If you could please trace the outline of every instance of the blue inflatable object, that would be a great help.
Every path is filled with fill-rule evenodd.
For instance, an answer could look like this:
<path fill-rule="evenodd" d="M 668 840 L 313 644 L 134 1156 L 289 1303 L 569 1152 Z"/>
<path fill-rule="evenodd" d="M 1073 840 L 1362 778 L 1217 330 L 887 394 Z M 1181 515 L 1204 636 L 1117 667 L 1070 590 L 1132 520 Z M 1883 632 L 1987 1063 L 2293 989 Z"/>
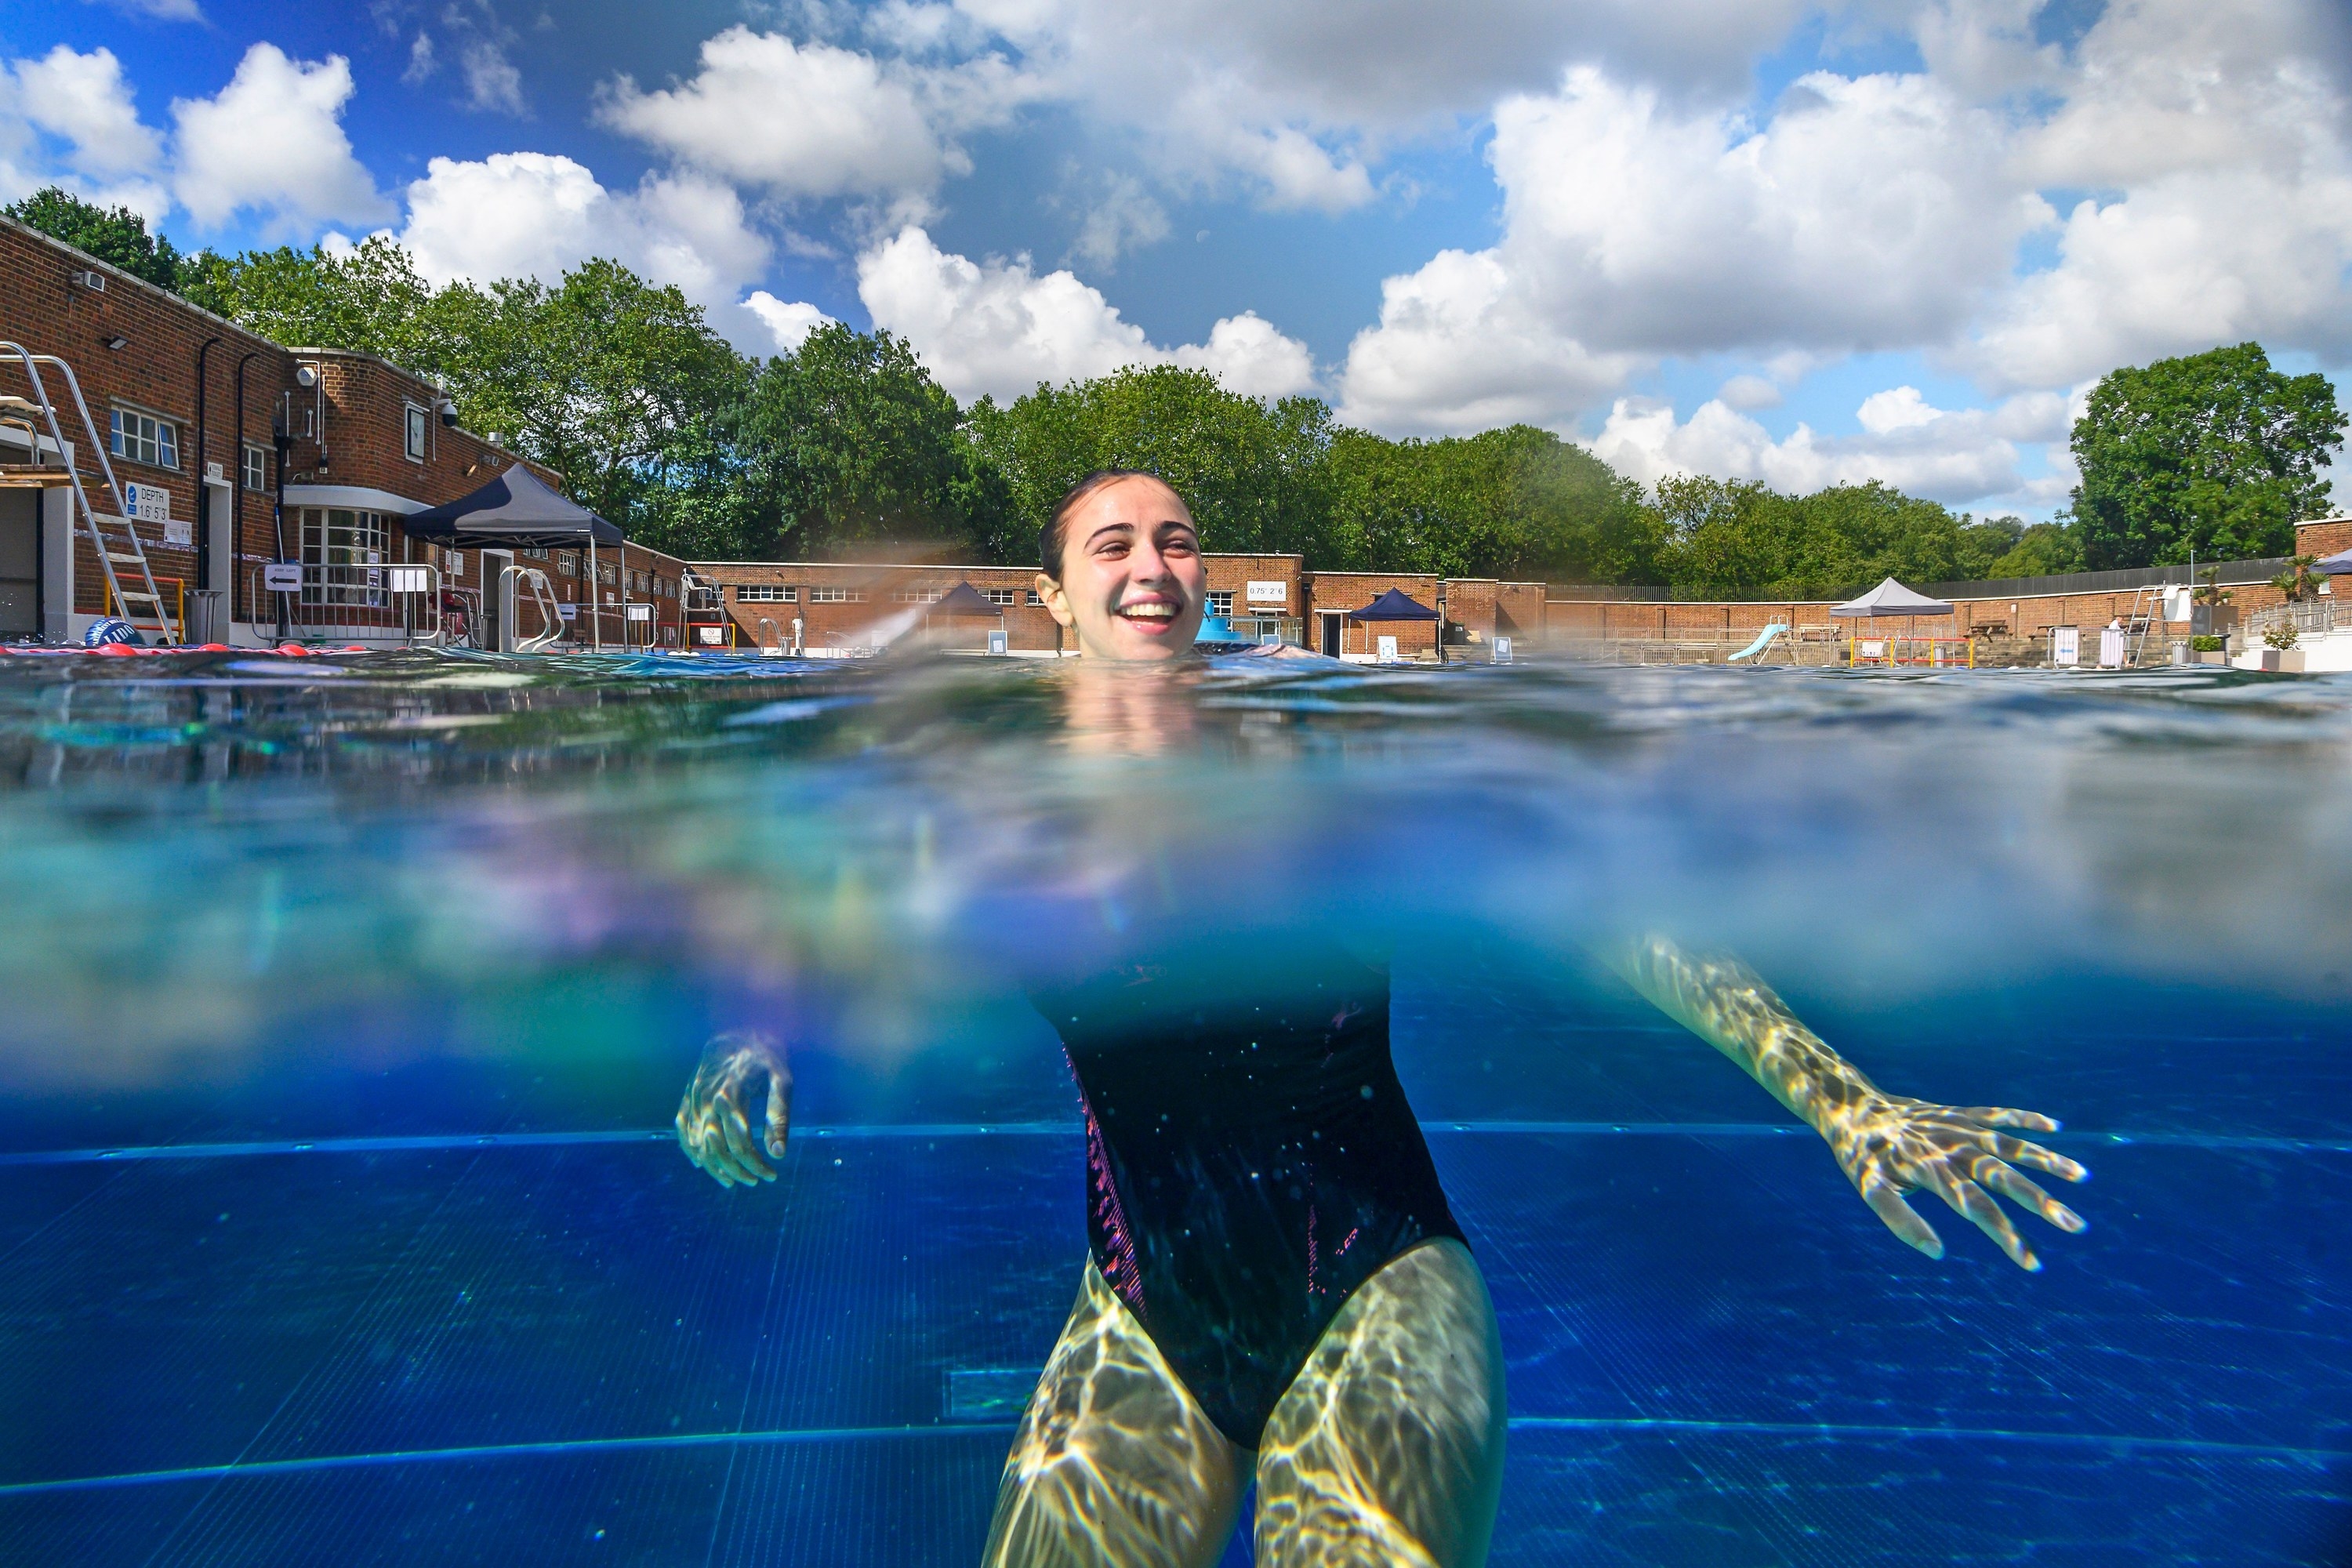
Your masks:
<path fill-rule="evenodd" d="M 1213 643 L 1237 640 L 1227 619 L 1223 616 L 1212 615 L 1204 617 L 1196 637 L 1196 641 Z"/>
<path fill-rule="evenodd" d="M 139 631 L 126 621 L 116 617 L 108 617 L 93 623 L 85 632 L 83 642 L 85 647 L 94 647 L 110 645 L 144 646 Z"/>

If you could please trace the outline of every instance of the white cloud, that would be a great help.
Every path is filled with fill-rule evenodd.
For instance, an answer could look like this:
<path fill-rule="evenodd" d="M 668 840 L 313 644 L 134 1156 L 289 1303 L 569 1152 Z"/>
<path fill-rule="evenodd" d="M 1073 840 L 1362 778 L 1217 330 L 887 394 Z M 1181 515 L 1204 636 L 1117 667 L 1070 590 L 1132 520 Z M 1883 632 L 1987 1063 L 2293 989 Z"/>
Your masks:
<path fill-rule="evenodd" d="M 508 57 L 501 41 L 478 37 L 468 41 L 460 52 L 459 65 L 467 88 L 469 107 L 522 115 L 525 111 L 520 70 Z"/>
<path fill-rule="evenodd" d="M 1174 351 L 1173 361 L 1182 368 L 1202 370 L 1216 375 L 1228 389 L 1252 397 L 1276 398 L 1314 391 L 1316 379 L 1312 357 L 1305 344 L 1284 334 L 1251 310 L 1214 322 L 1207 344 L 1181 346 Z"/>
<path fill-rule="evenodd" d="M 1181 363 L 1232 375 L 1234 389 L 1265 396 L 1303 389 L 1298 377 L 1312 374 L 1307 349 L 1249 313 L 1216 322 L 1207 344 L 1171 350 L 1155 345 L 1097 291 L 1065 269 L 1038 276 L 1025 258 L 979 262 L 940 250 L 923 229 L 911 226 L 859 256 L 859 293 L 876 325 L 908 338 L 940 384 L 959 397 L 1022 395 L 1039 384 L 1111 374 L 1127 366 Z"/>
<path fill-rule="evenodd" d="M 1167 237 L 1171 226 L 1165 210 L 1132 175 L 1114 174 L 1104 178 L 1101 195 L 1090 203 L 1072 248 L 1075 255 L 1108 271 L 1123 254 L 1160 242 Z"/>
<path fill-rule="evenodd" d="M 199 224 L 216 227 L 240 210 L 255 212 L 271 232 L 305 235 L 332 221 L 373 222 L 389 215 L 389 206 L 354 155 L 341 123 L 341 111 L 355 89 L 348 63 L 341 55 L 315 62 L 297 61 L 265 41 L 249 47 L 228 86 L 212 99 L 175 100 L 173 195 Z"/>
<path fill-rule="evenodd" d="M 113 0 L 122 10 L 161 20 L 194 22 L 205 20 L 197 0 Z"/>
<path fill-rule="evenodd" d="M 798 44 L 781 34 L 759 34 L 740 24 L 705 41 L 697 76 L 673 88 L 646 91 L 624 74 L 604 90 L 597 112 L 601 121 L 697 168 L 787 195 L 807 197 L 929 192 L 947 172 L 968 169 L 968 160 L 937 133 L 909 80 L 886 72 L 872 57 L 822 43 Z"/>
<path fill-rule="evenodd" d="M 1986 315 L 1968 359 L 1996 385 L 2053 385 L 2096 375 L 2114 366 L 2252 338 L 2316 353 L 2338 365 L 2352 359 L 2352 120 L 2342 76 L 2331 76 L 2322 62 L 2345 59 L 2344 21 L 2289 0 L 2252 0 L 2220 7 L 2175 0 L 2112 6 L 2079 46 L 2079 71 L 2064 105 L 2025 142 L 2019 163 L 2028 177 L 2054 186 L 2106 187 L 2110 195 L 2076 201 L 2059 231 L 2056 266 L 2026 277 Z"/>
<path fill-rule="evenodd" d="M 1377 431 L 1464 433 L 1510 423 L 1559 424 L 1629 378 L 1643 363 L 1635 355 L 1594 353 L 1534 309 L 1496 253 L 1447 250 L 1415 272 L 1384 281 L 1380 322 L 1356 335 L 1339 379 L 1341 418 Z"/>
<path fill-rule="evenodd" d="M 807 337 L 820 327 L 833 324 L 833 320 L 813 304 L 803 302 L 786 302 L 763 289 L 751 292 L 744 305 L 772 332 L 778 351 L 784 353 L 795 353 Z"/>
<path fill-rule="evenodd" d="M 1804 493 L 1830 485 L 1880 480 L 1907 492 L 1958 504 L 1994 498 L 2022 505 L 2044 505 L 2057 497 L 2048 482 L 2022 477 L 2019 443 L 2063 440 L 2067 419 L 2065 399 L 2053 393 L 2015 397 L 1992 409 L 1946 411 L 1928 404 L 1916 388 L 1906 385 L 1874 393 L 1858 407 L 1859 437 L 1822 437 L 1804 423 L 1777 442 L 1759 422 L 1715 398 L 1680 423 L 1669 403 L 1619 397 L 1592 448 L 1603 459 L 1645 485 L 1676 473 L 1760 481 L 1778 490 Z"/>
<path fill-rule="evenodd" d="M 68 163 L 79 173 L 100 178 L 152 172 L 161 160 L 162 142 L 157 132 L 139 119 L 131 85 L 125 80 L 119 59 L 104 47 L 82 55 L 61 43 L 38 60 L 22 59 L 13 62 L 14 100 L 18 110 L 28 123 L 69 142 Z"/>
<path fill-rule="evenodd" d="M 409 185 L 407 224 L 394 237 L 410 250 L 422 275 L 436 282 L 530 277 L 550 282 L 590 257 L 612 258 L 657 283 L 673 284 L 709 312 L 715 327 L 732 339 L 758 342 L 767 336 L 766 323 L 755 310 L 738 305 L 744 289 L 761 276 L 771 257 L 770 244 L 751 228 L 740 199 L 729 186 L 699 175 L 648 175 L 634 192 L 608 191 L 585 166 L 563 156 L 528 152 L 497 154 L 481 161 L 431 160 L 426 176 Z"/>
<path fill-rule="evenodd" d="M 112 52 L 101 47 L 82 55 L 61 44 L 41 58 L 0 62 L 0 201 L 13 200 L 53 183 L 100 205 L 126 205 L 154 223 L 170 208 L 170 195 L 161 181 L 162 141 L 137 115 L 132 90 Z"/>

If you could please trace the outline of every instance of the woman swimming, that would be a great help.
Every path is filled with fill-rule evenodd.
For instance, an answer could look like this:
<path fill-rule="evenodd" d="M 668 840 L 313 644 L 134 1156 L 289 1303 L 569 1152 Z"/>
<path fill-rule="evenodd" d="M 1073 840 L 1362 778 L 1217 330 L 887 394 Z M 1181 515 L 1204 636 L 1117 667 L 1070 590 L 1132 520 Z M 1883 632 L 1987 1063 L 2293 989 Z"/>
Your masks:
<path fill-rule="evenodd" d="M 1061 1036 L 1086 1110 L 1089 1257 L 1076 1305 L 1022 1419 L 1004 1474 L 983 1560 L 990 1565 L 1206 1566 L 1221 1554 L 1253 1470 L 1258 1491 L 1255 1545 L 1260 1564 L 1475 1564 L 1484 1561 L 1500 1493 L 1505 1413 L 1503 1363 L 1494 1310 L 1391 1064 L 1386 969 L 1315 938 L 1234 940 L 1143 929 L 1094 973 L 1033 982 L 1031 999 Z M 1941 1243 L 1901 1194 L 1932 1190 L 2028 1269 L 2039 1265 L 1990 1194 L 2002 1194 L 2070 1232 L 2083 1224 L 2016 1167 L 2081 1180 L 2080 1165 L 1998 1129 L 2055 1130 L 2048 1118 L 1999 1108 L 1958 1110 L 1885 1094 L 1801 1024 L 1751 970 L 1648 936 L 1612 956 L 1634 989 L 1737 1061 L 1825 1140 L 1865 1201 L 1901 1238 L 1936 1257 Z M 1090 661 L 1163 662 L 1189 655 L 1205 605 L 1205 576 L 1193 521 L 1180 497 L 1156 477 L 1122 471 L 1090 476 L 1061 500 L 1043 535 L 1038 594 Z M 772 1180 L 790 1127 L 791 1078 L 779 1051 L 756 1037 L 714 1041 L 677 1116 L 688 1155 L 725 1185 Z M 751 1124 L 761 1076 L 769 1079 L 763 1131 Z"/>

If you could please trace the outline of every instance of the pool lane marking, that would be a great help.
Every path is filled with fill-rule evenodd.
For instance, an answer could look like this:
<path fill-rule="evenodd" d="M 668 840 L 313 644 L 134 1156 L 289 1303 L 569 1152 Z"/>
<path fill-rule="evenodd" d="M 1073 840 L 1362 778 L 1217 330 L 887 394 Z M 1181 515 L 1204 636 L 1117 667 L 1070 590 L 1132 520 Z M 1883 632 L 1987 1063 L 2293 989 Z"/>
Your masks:
<path fill-rule="evenodd" d="M 394 1466 L 725 1447 L 834 1445 L 852 1442 L 1013 1435 L 1014 1422 L 650 1435 L 318 1456 L 0 1484 L 0 1499 L 192 1481 L 284 1476 Z M 2309 1449 L 2288 1446 L 2120 1435 L 1837 1423 L 1748 1422 L 1664 1417 L 1515 1416 L 1507 1423 L 1511 1431 L 1792 1436 L 1820 1440 L 1999 1442 L 2274 1460 L 2323 1469 L 2352 1458 L 2352 1450 Z"/>
<path fill-rule="evenodd" d="M 0 1152 L 0 1167 L 247 1157 L 307 1153 L 425 1152 L 441 1151 L 663 1142 L 675 1140 L 674 1131 L 667 1128 L 544 1132 L 379 1136 L 113 1147 Z M 1810 1135 L 1811 1130 L 1795 1123 L 1538 1121 L 1425 1121 L 1424 1133 L 1580 1136 L 1787 1137 Z M 889 1140 L 1013 1136 L 1076 1137 L 1083 1124 L 1058 1121 L 978 1123 L 818 1125 L 794 1129 L 793 1139 Z M 2242 1152 L 2352 1153 L 2352 1141 L 2198 1133 L 2084 1131 L 2046 1135 L 2055 1142 L 2194 1148 Z"/>

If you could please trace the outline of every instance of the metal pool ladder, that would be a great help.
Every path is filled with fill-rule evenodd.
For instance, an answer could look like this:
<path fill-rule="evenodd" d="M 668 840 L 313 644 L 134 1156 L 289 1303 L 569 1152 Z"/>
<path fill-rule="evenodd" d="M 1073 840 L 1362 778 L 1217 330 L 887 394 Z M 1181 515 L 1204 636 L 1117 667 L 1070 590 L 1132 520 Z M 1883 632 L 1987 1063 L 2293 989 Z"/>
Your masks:
<path fill-rule="evenodd" d="M 88 448 L 96 458 L 117 508 L 113 515 L 97 513 L 89 501 L 77 464 L 65 461 L 78 512 L 80 530 L 92 543 L 113 605 L 121 605 L 123 618 L 142 633 L 153 633 L 163 647 L 181 644 L 182 631 L 166 608 L 123 493 L 110 461 L 107 443 L 100 439 L 70 363 L 55 355 L 32 353 L 19 343 L 0 339 L 0 355 L 12 354 L 22 363 L 34 393 L 34 400 L 62 460 L 67 451 L 55 406 L 47 394 L 38 366 L 50 364 L 62 373 L 88 437 Z M 136 567 L 136 586 L 125 588 L 117 566 Z M 134 612 L 134 603 L 148 605 L 146 612 Z M 120 536 L 109 531 L 110 525 L 120 525 Z"/>

